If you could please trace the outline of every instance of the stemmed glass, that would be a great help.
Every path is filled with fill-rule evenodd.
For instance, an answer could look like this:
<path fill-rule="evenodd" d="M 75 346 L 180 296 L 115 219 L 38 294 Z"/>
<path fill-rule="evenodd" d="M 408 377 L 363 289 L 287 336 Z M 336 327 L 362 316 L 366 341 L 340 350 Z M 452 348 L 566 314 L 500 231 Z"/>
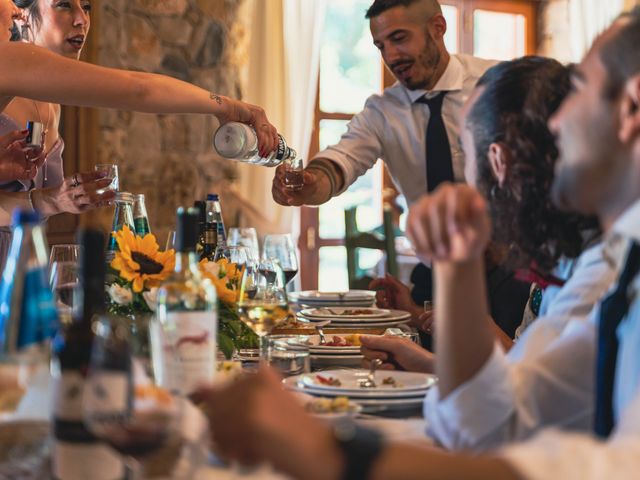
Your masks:
<path fill-rule="evenodd" d="M 255 332 L 259 339 L 260 351 L 260 359 L 268 362 L 268 345 L 265 337 L 271 333 L 276 326 L 287 318 L 289 312 L 286 292 L 284 274 L 277 261 L 273 260 L 262 261 L 259 268 L 246 268 L 243 273 L 238 304 L 238 311 L 240 319 Z"/>
<path fill-rule="evenodd" d="M 278 262 L 284 274 L 287 285 L 298 273 L 298 261 L 295 247 L 290 234 L 278 234 L 276 235 L 267 235 L 264 241 L 262 261 L 266 261 L 270 259 L 276 259 Z"/>
<path fill-rule="evenodd" d="M 227 242 L 229 246 L 242 246 L 247 248 L 251 260 L 256 263 L 259 261 L 260 253 L 258 239 L 256 229 L 251 227 L 243 228 L 238 228 L 234 227 L 234 228 L 229 229 L 228 238 Z"/>
<path fill-rule="evenodd" d="M 225 245 L 223 246 L 218 246 L 215 251 L 214 258 L 214 262 L 225 258 L 230 263 L 236 264 L 241 267 L 245 266 L 249 263 L 251 263 L 250 258 L 249 252 L 247 248 L 242 246 L 233 246 Z"/>
<path fill-rule="evenodd" d="M 52 264 L 50 275 L 50 286 L 54 295 L 55 304 L 62 323 L 69 324 L 80 306 L 81 299 L 79 293 L 79 280 L 78 263 L 71 261 L 57 261 Z"/>
<path fill-rule="evenodd" d="M 153 378 L 148 378 L 142 367 L 136 363 L 133 357 L 131 333 L 125 324 L 117 319 L 100 318 L 97 322 L 86 386 L 85 385 L 83 404 L 85 425 L 97 437 L 109 445 L 122 455 L 126 464 L 133 474 L 133 478 L 140 478 L 140 460 L 150 453 L 174 443 L 179 444 L 182 407 L 182 399 L 174 397 L 167 391 L 156 386 Z"/>
<path fill-rule="evenodd" d="M 79 260 L 81 246 L 76 244 L 58 244 L 51 247 L 50 257 L 49 262 L 52 267 L 55 262 L 73 262 L 77 263 Z"/>

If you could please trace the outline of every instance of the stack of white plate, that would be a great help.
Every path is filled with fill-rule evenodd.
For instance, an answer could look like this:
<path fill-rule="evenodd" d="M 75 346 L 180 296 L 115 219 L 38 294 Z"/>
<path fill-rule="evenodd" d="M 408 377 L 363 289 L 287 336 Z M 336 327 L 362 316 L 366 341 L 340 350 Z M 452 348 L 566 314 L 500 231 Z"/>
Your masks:
<path fill-rule="evenodd" d="M 375 305 L 375 292 L 366 290 L 352 290 L 345 292 L 323 292 L 315 290 L 294 292 L 289 294 L 289 300 L 301 306 L 310 307 L 325 307 L 329 306 L 352 307 L 369 307 Z"/>
<path fill-rule="evenodd" d="M 327 370 L 322 372 L 300 375 L 284 379 L 283 383 L 291 389 L 315 396 L 332 398 L 340 396 L 344 396 L 363 407 L 364 411 L 372 412 L 379 411 L 412 410 L 421 408 L 422 403 L 428 389 L 432 387 L 437 381 L 434 375 L 418 373 L 397 371 L 377 371 L 374 376 L 377 386 L 373 388 L 365 388 L 360 385 L 367 377 L 369 372 L 365 370 Z"/>
<path fill-rule="evenodd" d="M 399 325 L 408 323 L 410 320 L 410 313 L 402 310 L 391 310 L 374 308 L 354 307 L 321 307 L 304 309 L 298 312 L 298 318 L 304 321 L 308 321 L 313 323 L 330 321 L 331 327 L 352 328 L 382 328 L 395 327 Z"/>
<path fill-rule="evenodd" d="M 321 344 L 319 336 L 314 335 L 308 337 L 309 350 L 311 363 L 314 368 L 331 366 L 334 367 L 340 366 L 347 367 L 361 367 L 363 357 L 360 351 L 360 346 L 334 346 Z M 328 331 L 326 334 L 326 340 L 330 345 L 333 341 L 335 336 Z M 348 335 L 338 335 L 341 337 L 348 337 Z"/>

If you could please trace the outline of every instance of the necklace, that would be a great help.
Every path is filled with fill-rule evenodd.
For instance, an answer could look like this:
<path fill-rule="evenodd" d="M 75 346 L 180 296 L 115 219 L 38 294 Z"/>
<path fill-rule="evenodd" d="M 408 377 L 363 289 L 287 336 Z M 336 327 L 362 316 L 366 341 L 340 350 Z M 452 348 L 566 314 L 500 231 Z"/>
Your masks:
<path fill-rule="evenodd" d="M 46 143 L 46 141 L 51 113 L 51 104 L 47 102 L 47 118 L 46 122 L 43 127 L 43 148 L 45 147 L 44 143 Z M 33 102 L 40 123 L 43 123 L 41 115 L 36 101 L 34 99 Z M 43 180 L 46 185 L 47 179 L 47 163 L 45 159 L 43 175 Z"/>
<path fill-rule="evenodd" d="M 44 122 L 43 132 L 45 140 L 46 140 L 46 136 L 48 132 L 49 120 L 50 120 L 51 112 L 51 106 L 48 102 L 47 105 L 47 119 L 45 124 Z M 36 101 L 34 99 L 33 102 L 40 123 L 43 123 L 41 115 Z"/>

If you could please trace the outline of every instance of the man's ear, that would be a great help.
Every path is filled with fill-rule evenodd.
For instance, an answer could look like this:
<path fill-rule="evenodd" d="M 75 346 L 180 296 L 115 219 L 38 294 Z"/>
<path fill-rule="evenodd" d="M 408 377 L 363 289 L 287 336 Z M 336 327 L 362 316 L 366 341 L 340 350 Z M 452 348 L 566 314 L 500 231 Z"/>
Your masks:
<path fill-rule="evenodd" d="M 640 136 L 640 75 L 635 75 L 626 82 L 624 89 L 620 113 L 620 128 L 619 137 L 621 142 L 625 144 L 634 140 L 634 138 Z"/>
<path fill-rule="evenodd" d="M 507 178 L 510 169 L 511 159 L 510 151 L 501 143 L 492 143 L 489 147 L 488 156 L 489 162 L 493 173 L 498 182 L 500 188 L 503 188 Z"/>
<path fill-rule="evenodd" d="M 437 39 L 443 39 L 445 34 L 447 30 L 447 25 L 446 20 L 442 14 L 436 14 L 429 22 L 429 24 L 432 35 Z"/>

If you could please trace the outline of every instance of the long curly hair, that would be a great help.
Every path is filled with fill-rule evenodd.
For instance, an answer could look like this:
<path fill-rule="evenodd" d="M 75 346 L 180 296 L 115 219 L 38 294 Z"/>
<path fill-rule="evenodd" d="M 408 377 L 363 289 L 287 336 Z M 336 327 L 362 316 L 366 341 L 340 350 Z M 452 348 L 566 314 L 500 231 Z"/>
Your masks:
<path fill-rule="evenodd" d="M 553 59 L 530 56 L 496 65 L 487 71 L 479 81 L 477 87 L 483 89 L 471 110 L 467 121 L 473 136 L 477 161 L 478 188 L 489 200 L 490 210 L 494 225 L 494 240 L 509 247 L 507 262 L 511 268 L 529 267 L 533 261 L 541 272 L 548 273 L 555 267 L 561 257 L 575 258 L 581 253 L 588 241 L 600 232 L 596 218 L 559 211 L 551 201 L 550 190 L 554 177 L 554 168 L 559 154 L 554 137 L 547 125 L 549 118 L 557 110 L 570 89 L 570 70 Z M 495 142 L 507 148 L 511 159 L 502 189 L 495 177 L 488 158 L 489 147 Z"/>

